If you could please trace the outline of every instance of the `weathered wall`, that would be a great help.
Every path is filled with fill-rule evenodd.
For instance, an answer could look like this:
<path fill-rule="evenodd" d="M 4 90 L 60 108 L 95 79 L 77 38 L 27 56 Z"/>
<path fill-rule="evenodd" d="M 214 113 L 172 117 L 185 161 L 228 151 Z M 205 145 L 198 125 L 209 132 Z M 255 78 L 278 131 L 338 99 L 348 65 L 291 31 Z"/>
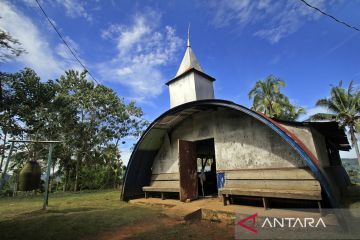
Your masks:
<path fill-rule="evenodd" d="M 194 101 L 196 100 L 196 96 L 194 78 L 194 73 L 191 73 L 186 75 L 181 79 L 174 82 L 169 85 L 170 104 L 170 108 L 174 107 L 187 102 Z"/>
<path fill-rule="evenodd" d="M 329 166 L 329 161 L 327 152 L 325 139 L 316 129 L 304 126 L 295 126 L 287 124 L 282 123 L 281 125 L 294 134 L 303 142 L 315 157 L 319 160 L 320 166 L 325 167 L 325 166 Z"/>
<path fill-rule="evenodd" d="M 321 135 L 316 129 L 312 128 L 311 129 L 311 130 L 315 147 L 316 151 L 316 155 L 320 162 L 320 166 L 322 167 L 326 167 L 329 166 L 329 160 L 326 143 L 324 136 Z"/>
<path fill-rule="evenodd" d="M 201 140 L 209 138 L 214 138 L 217 170 L 222 171 L 238 169 L 286 168 L 307 166 L 295 150 L 273 131 L 262 123 L 247 115 L 231 110 L 221 109 L 223 110 L 201 112 L 191 116 L 178 125 L 169 133 L 170 137 L 164 140 L 163 145 L 155 158 L 152 170 L 153 174 L 178 172 L 178 139 L 193 141 Z"/>
<path fill-rule="evenodd" d="M 213 99 L 214 97 L 213 83 L 195 72 L 190 73 L 185 75 L 181 78 L 169 84 L 170 108 L 177 106 L 184 103 L 198 100 L 209 99 Z"/>
<path fill-rule="evenodd" d="M 210 99 L 214 99 L 214 95 L 213 82 L 197 74 L 194 74 L 195 80 L 196 99 L 197 100 Z"/>

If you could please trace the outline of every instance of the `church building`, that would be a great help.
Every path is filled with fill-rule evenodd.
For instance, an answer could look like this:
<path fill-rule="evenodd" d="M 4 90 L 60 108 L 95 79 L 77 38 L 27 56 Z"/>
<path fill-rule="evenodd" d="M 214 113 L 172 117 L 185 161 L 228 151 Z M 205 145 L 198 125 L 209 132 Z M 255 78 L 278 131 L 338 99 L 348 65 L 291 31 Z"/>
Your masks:
<path fill-rule="evenodd" d="M 204 197 L 223 197 L 224 204 L 235 203 L 234 199 L 248 198 L 263 203 L 265 208 L 273 199 L 299 202 L 304 201 L 331 207 L 338 207 L 343 191 L 350 182 L 349 178 L 341 163 L 339 150 L 348 151 L 350 147 L 344 130 L 339 128 L 337 122 L 293 122 L 273 119 L 231 101 L 216 99 L 213 85 L 215 78 L 207 74 L 197 60 L 188 38 L 186 51 L 175 77 L 166 83 L 170 94 L 170 109 L 153 121 L 136 144 L 128 163 L 121 195 L 123 200 L 142 197 L 174 197 L 184 202 L 192 201 Z"/>

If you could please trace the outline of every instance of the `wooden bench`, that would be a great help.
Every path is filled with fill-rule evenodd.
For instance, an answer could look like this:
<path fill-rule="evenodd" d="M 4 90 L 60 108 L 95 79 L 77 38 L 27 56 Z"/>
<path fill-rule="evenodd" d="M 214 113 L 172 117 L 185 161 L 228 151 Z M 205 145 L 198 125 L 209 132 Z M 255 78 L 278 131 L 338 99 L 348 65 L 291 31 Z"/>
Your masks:
<path fill-rule="evenodd" d="M 227 205 L 231 200 L 232 196 L 251 196 L 262 197 L 264 208 L 268 209 L 268 203 L 267 198 L 279 198 L 292 199 L 313 200 L 318 202 L 319 209 L 321 206 L 321 187 L 319 182 L 314 178 L 309 169 L 299 168 L 292 168 L 290 169 L 263 169 L 227 171 L 225 173 L 225 182 L 224 187 L 219 189 L 219 194 L 223 195 L 224 205 Z"/>
<path fill-rule="evenodd" d="M 163 173 L 161 174 L 152 174 L 151 179 L 150 186 L 146 186 L 142 187 L 142 191 L 143 190 L 145 194 L 145 198 L 149 198 L 149 192 L 156 192 L 161 194 L 161 198 L 165 200 L 165 196 L 164 193 L 178 193 L 180 192 L 179 179 L 179 174 L 177 173 Z"/>

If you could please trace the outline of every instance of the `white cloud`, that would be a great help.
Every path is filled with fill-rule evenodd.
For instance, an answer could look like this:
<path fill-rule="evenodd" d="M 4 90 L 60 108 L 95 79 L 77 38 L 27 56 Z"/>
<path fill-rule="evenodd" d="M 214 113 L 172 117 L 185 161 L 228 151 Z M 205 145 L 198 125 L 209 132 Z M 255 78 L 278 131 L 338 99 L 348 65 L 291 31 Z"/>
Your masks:
<path fill-rule="evenodd" d="M 121 160 L 122 160 L 124 165 L 128 165 L 129 160 L 132 153 L 132 150 L 130 149 L 121 149 L 120 147 Z"/>
<path fill-rule="evenodd" d="M 42 36 L 42 35 L 37 28 L 33 23 L 30 18 L 24 15 L 13 6 L 9 3 L 2 1 L 0 4 L 0 8 L 2 9 L 0 23 L 0 27 L 11 34 L 15 38 L 21 41 L 22 47 L 28 52 L 15 59 L 23 64 L 36 70 L 40 74 L 48 77 L 55 73 L 59 73 L 62 71 L 61 67 L 57 62 L 54 56 L 48 43 Z"/>
<path fill-rule="evenodd" d="M 82 17 L 83 18 L 89 21 L 92 21 L 92 17 L 90 13 L 86 10 L 86 1 L 74 0 L 56 0 L 56 2 L 64 7 L 66 11 L 66 15 L 72 18 Z"/>
<path fill-rule="evenodd" d="M 277 65 L 275 64 L 279 63 L 280 59 L 281 61 L 281 56 L 279 55 L 274 56 L 272 59 L 271 59 L 269 63 L 273 65 Z"/>
<path fill-rule="evenodd" d="M 78 64 L 73 61 L 70 57 L 69 54 L 62 43 L 57 45 L 56 47 L 51 46 L 48 41 L 30 18 L 26 16 L 13 5 L 4 1 L 0 1 L 0 9 L 2 9 L 0 21 L 0 28 L 8 32 L 23 45 L 22 46 L 26 51 L 26 53 L 14 59 L 14 61 L 18 62 L 27 67 L 33 68 L 44 80 L 57 77 L 64 72 L 65 69 L 72 68 L 78 68 Z M 77 44 L 69 38 L 67 36 L 66 39 L 72 47 L 77 48 Z"/>
<path fill-rule="evenodd" d="M 358 36 L 359 32 L 355 32 L 353 33 L 337 44 L 331 48 L 323 55 L 320 57 L 324 57 L 326 56 L 333 53 L 334 52 L 338 49 L 345 45 L 348 42 L 354 38 L 354 37 Z"/>
<path fill-rule="evenodd" d="M 351 136 L 348 128 L 346 128 L 346 134 L 351 147 L 351 150 L 347 151 L 340 151 L 340 154 L 341 158 L 357 158 L 356 152 L 351 140 Z M 359 133 L 355 133 L 357 139 L 357 143 L 359 147 L 360 145 L 360 135 Z"/>
<path fill-rule="evenodd" d="M 213 1 L 209 4 L 207 4 L 214 16 L 212 23 L 217 27 L 236 26 L 241 29 L 251 25 L 256 29 L 252 35 L 266 39 L 272 43 L 277 43 L 282 39 L 297 31 L 305 22 L 315 20 L 319 18 L 320 14 L 299 1 L 287 1 L 265 0 L 258 1 L 244 0 L 227 0 L 223 1 Z M 326 11 L 327 6 L 333 4 L 334 1 L 316 0 L 307 0 L 310 4 Z"/>
<path fill-rule="evenodd" d="M 79 71 L 83 70 L 82 66 L 79 64 L 65 44 L 62 42 L 57 45 L 56 45 L 54 49 L 54 53 L 61 59 L 61 64 L 64 69 L 71 69 Z M 73 51 L 83 64 L 87 65 L 86 61 L 80 57 L 81 50 L 78 44 L 68 36 L 63 37 L 67 43 Z"/>
<path fill-rule="evenodd" d="M 307 112 L 299 117 L 299 121 L 304 121 L 308 119 L 310 117 L 318 113 L 330 113 L 330 112 L 327 108 L 319 106 L 314 106 L 316 107 L 309 108 L 305 108 L 306 111 Z"/>
<path fill-rule="evenodd" d="M 339 154 L 340 152 L 340 157 L 343 158 L 357 158 L 356 152 L 355 151 L 355 147 L 354 149 L 353 145 L 350 151 L 340 151 Z M 360 146 L 360 141 L 358 141 L 358 146 Z M 350 143 L 350 138 L 348 138 L 348 139 Z M 349 144 L 352 145 L 351 143 Z"/>
<path fill-rule="evenodd" d="M 27 6 L 31 7 L 38 8 L 38 6 L 35 0 L 22 0 Z M 44 2 L 40 0 L 40 2 L 39 0 L 40 4 L 41 4 Z"/>
<path fill-rule="evenodd" d="M 87 6 L 89 3 L 89 1 L 75 0 L 63 0 L 47 1 L 45 2 L 41 0 L 39 0 L 40 3 L 45 10 L 46 11 L 47 4 L 50 4 L 52 7 L 59 8 L 60 5 L 65 11 L 66 16 L 70 17 L 71 18 L 83 18 L 88 21 L 90 22 L 93 20 L 92 16 L 88 10 L 87 12 Z M 39 7 L 35 0 L 22 0 L 27 6 L 32 7 L 38 9 Z M 98 7 L 94 7 L 96 8 L 92 8 L 92 10 L 96 10 L 100 8 Z"/>
<path fill-rule="evenodd" d="M 140 101 L 154 97 L 160 94 L 162 91 L 165 79 L 162 73 L 161 68 L 171 63 L 183 42 L 176 34 L 175 29 L 169 26 L 161 27 L 160 22 L 161 17 L 157 12 L 147 9 L 147 11 L 133 16 L 131 25 L 127 26 L 115 24 L 110 25 L 108 29 L 105 30 L 101 33 L 103 38 L 112 40 L 116 45 L 117 55 L 110 61 L 99 64 L 99 70 L 106 80 L 119 83 L 129 88 L 133 95 L 132 97 Z"/>

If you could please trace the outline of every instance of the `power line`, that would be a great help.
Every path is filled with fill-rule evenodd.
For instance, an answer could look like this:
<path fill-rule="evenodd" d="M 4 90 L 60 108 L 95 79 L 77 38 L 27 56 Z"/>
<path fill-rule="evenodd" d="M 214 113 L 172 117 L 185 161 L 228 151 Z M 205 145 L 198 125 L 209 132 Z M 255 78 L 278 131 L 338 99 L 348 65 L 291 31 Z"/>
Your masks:
<path fill-rule="evenodd" d="M 39 1 L 37 0 L 35 0 L 40 9 L 50 24 L 56 32 L 62 41 L 69 50 L 70 52 L 77 61 L 87 72 L 94 81 L 98 84 L 100 84 L 86 67 L 76 55 L 74 51 L 71 48 L 64 38 L 53 23 L 48 16 L 42 7 Z"/>
<path fill-rule="evenodd" d="M 360 31 L 360 29 L 357 27 L 351 25 L 341 20 L 340 20 L 333 16 L 327 13 L 326 13 L 320 9 L 316 7 L 311 5 L 307 2 L 304 0 L 299 0 L 303 3 L 309 7 L 315 10 L 328 17 L 341 24 L 346 26 L 347 27 L 357 31 Z"/>

